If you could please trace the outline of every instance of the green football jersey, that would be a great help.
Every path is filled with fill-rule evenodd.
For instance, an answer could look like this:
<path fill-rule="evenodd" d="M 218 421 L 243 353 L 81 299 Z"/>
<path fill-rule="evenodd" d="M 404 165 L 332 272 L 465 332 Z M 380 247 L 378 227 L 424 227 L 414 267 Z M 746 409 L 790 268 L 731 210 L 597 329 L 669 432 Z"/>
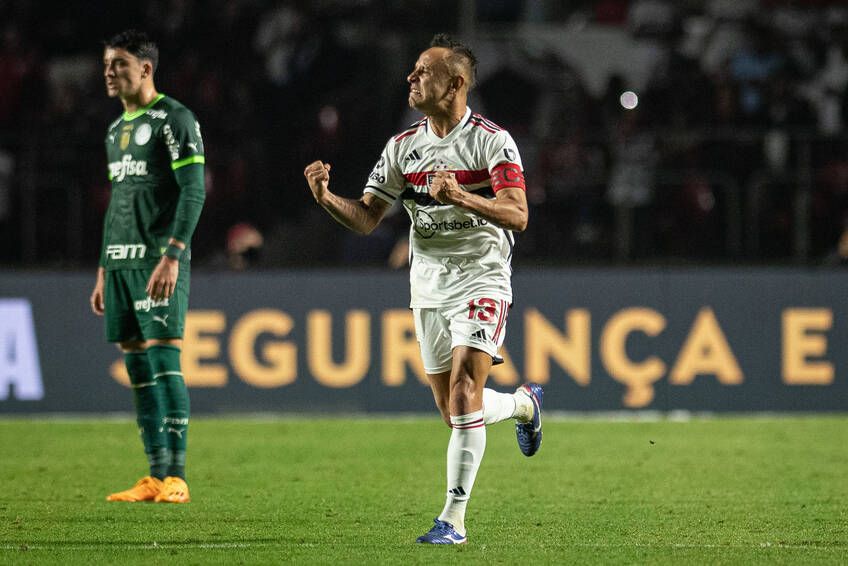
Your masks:
<path fill-rule="evenodd" d="M 199 124 L 190 110 L 172 98 L 159 94 L 150 104 L 132 113 L 125 113 L 109 126 L 105 141 L 109 173 L 112 188 L 110 201 L 104 222 L 100 265 L 108 270 L 145 268 L 156 264 L 164 252 L 170 237 L 174 235 L 174 227 L 181 190 L 176 177 L 177 170 L 187 166 L 205 163 L 204 150 Z M 187 250 L 180 261 L 188 261 L 191 253 Z M 203 194 L 197 195 L 202 206 Z"/>

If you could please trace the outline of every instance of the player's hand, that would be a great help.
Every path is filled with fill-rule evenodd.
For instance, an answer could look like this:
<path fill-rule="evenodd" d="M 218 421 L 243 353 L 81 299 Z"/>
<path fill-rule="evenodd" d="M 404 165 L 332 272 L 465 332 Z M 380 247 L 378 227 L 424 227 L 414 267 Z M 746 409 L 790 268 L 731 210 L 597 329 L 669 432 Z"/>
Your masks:
<path fill-rule="evenodd" d="M 146 287 L 146 291 L 149 297 L 153 300 L 160 300 L 169 298 L 173 295 L 179 273 L 179 261 L 165 256 L 163 256 L 153 271 Z"/>
<path fill-rule="evenodd" d="M 453 173 L 445 171 L 437 171 L 434 176 L 429 188 L 429 195 L 441 204 L 459 204 L 463 193 Z"/>
<path fill-rule="evenodd" d="M 105 271 L 101 266 L 97 272 L 96 282 L 90 297 L 90 303 L 92 311 L 98 316 L 102 316 L 105 310 L 104 301 L 104 287 Z"/>
<path fill-rule="evenodd" d="M 324 196 L 328 192 L 329 178 L 330 180 L 329 172 L 331 169 L 331 164 L 320 161 L 315 161 L 307 166 L 304 171 L 304 175 L 306 178 L 310 188 L 316 201 L 321 202 Z"/>
<path fill-rule="evenodd" d="M 838 254 L 843 260 L 848 258 L 848 228 L 842 234 L 838 243 Z"/>

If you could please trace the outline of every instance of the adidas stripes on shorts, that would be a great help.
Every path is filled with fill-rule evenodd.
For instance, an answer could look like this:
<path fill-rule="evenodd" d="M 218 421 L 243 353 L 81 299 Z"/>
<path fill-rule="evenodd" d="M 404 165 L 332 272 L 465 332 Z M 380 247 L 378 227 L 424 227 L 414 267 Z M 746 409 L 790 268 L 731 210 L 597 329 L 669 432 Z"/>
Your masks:
<path fill-rule="evenodd" d="M 454 306 L 427 308 L 413 308 L 415 328 L 425 371 L 429 374 L 442 373 L 451 369 L 453 347 L 468 346 L 482 351 L 495 358 L 504 341 L 509 303 L 502 299 L 479 297 Z"/>

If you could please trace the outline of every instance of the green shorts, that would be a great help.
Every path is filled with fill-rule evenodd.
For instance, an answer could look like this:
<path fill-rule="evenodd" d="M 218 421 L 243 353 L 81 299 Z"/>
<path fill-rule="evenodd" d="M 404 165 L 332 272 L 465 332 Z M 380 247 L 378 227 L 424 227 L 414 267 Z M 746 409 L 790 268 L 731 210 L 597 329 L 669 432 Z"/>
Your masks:
<path fill-rule="evenodd" d="M 189 269 L 181 265 L 174 293 L 170 298 L 154 302 L 147 294 L 146 288 L 152 269 L 123 270 L 107 271 L 105 275 L 104 298 L 107 342 L 141 341 L 151 339 L 182 338 L 188 305 L 190 274 Z"/>

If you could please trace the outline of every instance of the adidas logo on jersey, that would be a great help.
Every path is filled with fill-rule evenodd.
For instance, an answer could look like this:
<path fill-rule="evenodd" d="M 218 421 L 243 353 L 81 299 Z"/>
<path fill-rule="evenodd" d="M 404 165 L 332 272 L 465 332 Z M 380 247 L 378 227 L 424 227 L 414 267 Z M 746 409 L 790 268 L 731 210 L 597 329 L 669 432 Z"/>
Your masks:
<path fill-rule="evenodd" d="M 404 162 L 416 161 L 421 159 L 421 156 L 417 150 L 414 150 L 406 156 L 404 160 Z"/>

